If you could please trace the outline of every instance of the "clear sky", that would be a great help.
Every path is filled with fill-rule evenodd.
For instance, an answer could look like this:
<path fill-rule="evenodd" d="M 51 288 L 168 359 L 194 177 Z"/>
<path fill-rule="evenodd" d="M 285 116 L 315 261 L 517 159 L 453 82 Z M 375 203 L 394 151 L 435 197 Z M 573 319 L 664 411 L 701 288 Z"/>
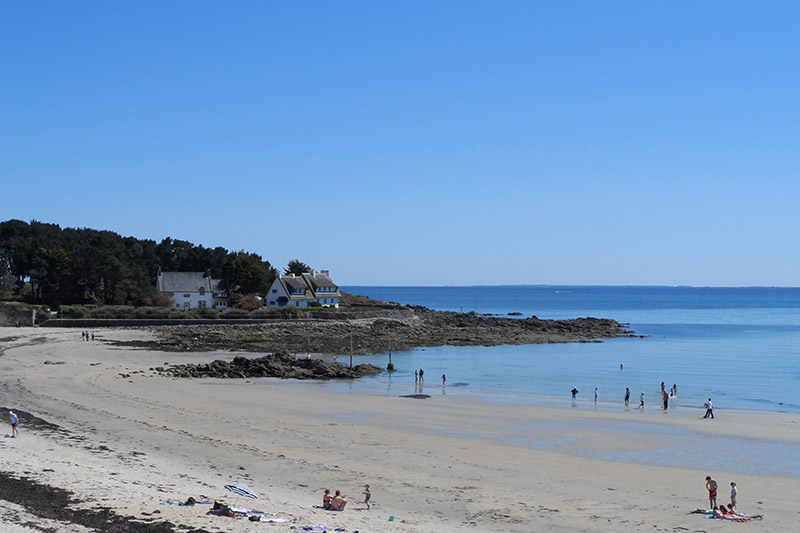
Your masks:
<path fill-rule="evenodd" d="M 0 9 L 0 221 L 14 218 L 113 231 L 127 237 L 184 239 L 205 246 L 257 252 L 279 269 L 294 257 L 330 274 L 341 285 L 612 284 L 800 286 L 800 2 L 601 1 L 205 2 L 158 2 L 3 2 Z"/>

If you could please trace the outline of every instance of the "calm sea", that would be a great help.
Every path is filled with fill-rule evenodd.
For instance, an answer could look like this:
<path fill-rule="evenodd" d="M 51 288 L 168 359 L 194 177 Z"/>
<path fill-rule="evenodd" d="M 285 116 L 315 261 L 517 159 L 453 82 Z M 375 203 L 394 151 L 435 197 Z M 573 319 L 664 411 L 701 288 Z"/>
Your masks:
<path fill-rule="evenodd" d="M 573 387 L 580 389 L 579 399 L 591 400 L 597 387 L 600 401 L 621 403 L 627 386 L 637 406 L 640 392 L 645 392 L 647 405 L 655 406 L 660 398 L 660 382 L 678 386 L 677 406 L 700 406 L 710 396 L 718 410 L 735 409 L 800 412 L 800 288 L 738 288 L 553 286 L 389 287 L 349 287 L 341 290 L 377 299 L 421 305 L 438 310 L 465 311 L 506 316 L 510 312 L 556 319 L 590 316 L 616 319 L 646 338 L 617 339 L 594 343 L 483 347 L 439 347 L 392 353 L 392 361 L 399 371 L 363 381 L 373 387 L 383 387 L 402 394 L 405 387 L 413 391 L 413 369 L 424 368 L 426 376 L 425 393 L 441 393 L 441 374 L 447 374 L 447 393 L 483 394 L 500 402 L 531 397 L 565 399 Z M 357 358 L 359 362 L 372 362 L 386 366 L 388 354 Z"/>

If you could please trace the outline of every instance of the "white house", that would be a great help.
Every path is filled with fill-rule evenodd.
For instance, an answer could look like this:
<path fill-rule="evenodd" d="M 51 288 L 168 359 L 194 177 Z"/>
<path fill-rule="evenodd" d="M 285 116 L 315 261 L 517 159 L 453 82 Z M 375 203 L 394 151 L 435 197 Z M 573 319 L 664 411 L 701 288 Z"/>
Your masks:
<path fill-rule="evenodd" d="M 311 302 L 315 301 L 322 305 L 338 308 L 341 295 L 337 285 L 332 281 L 327 270 L 323 270 L 319 272 L 313 271 L 299 275 L 292 274 L 286 275 L 279 275 L 272 284 L 267 294 L 265 301 L 267 306 L 312 307 Z"/>
<path fill-rule="evenodd" d="M 227 309 L 229 296 L 228 286 L 226 280 L 212 279 L 210 271 L 202 272 L 162 272 L 159 268 L 156 284 L 156 294 L 168 294 L 173 299 L 173 308 L 177 310 L 203 309 L 208 308 Z"/>

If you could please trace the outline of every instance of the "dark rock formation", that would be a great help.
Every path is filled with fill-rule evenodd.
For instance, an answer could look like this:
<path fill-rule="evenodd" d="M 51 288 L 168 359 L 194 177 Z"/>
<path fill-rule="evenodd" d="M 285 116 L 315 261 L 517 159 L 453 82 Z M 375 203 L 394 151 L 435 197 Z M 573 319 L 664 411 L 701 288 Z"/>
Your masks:
<path fill-rule="evenodd" d="M 151 370 L 174 377 L 193 378 L 211 377 L 216 378 L 242 378 L 273 377 L 289 379 L 308 379 L 315 380 L 338 379 L 354 379 L 369 375 L 373 375 L 381 373 L 383 369 L 374 365 L 364 364 L 357 365 L 351 368 L 335 362 L 328 362 L 317 359 L 297 358 L 287 353 L 277 353 L 253 359 L 241 356 L 234 357 L 233 361 L 216 360 L 207 364 L 191 364 L 157 367 Z"/>
<path fill-rule="evenodd" d="M 515 345 L 528 344 L 577 342 L 598 342 L 602 339 L 622 337 L 635 337 L 634 333 L 615 320 L 598 318 L 579 318 L 568 320 L 543 320 L 534 316 L 529 318 L 511 318 L 479 315 L 475 313 L 438 312 L 422 307 L 408 306 L 404 313 L 390 312 L 383 316 L 373 314 L 365 318 L 333 315 L 325 319 L 288 319 L 255 324 L 216 324 L 148 327 L 157 337 L 157 341 L 140 343 L 121 343 L 126 345 L 166 351 L 199 351 L 230 350 L 267 353 L 283 352 L 337 354 L 370 354 L 388 351 L 447 345 L 470 346 L 511 344 Z"/>

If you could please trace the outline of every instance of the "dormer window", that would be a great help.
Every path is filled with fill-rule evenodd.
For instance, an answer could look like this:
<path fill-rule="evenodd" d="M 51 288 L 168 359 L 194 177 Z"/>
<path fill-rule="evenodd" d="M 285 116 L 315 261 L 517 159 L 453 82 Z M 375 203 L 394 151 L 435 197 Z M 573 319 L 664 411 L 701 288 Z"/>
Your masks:
<path fill-rule="evenodd" d="M 205 293 L 205 289 L 204 287 L 200 287 L 199 292 L 199 293 L 202 297 Z"/>

